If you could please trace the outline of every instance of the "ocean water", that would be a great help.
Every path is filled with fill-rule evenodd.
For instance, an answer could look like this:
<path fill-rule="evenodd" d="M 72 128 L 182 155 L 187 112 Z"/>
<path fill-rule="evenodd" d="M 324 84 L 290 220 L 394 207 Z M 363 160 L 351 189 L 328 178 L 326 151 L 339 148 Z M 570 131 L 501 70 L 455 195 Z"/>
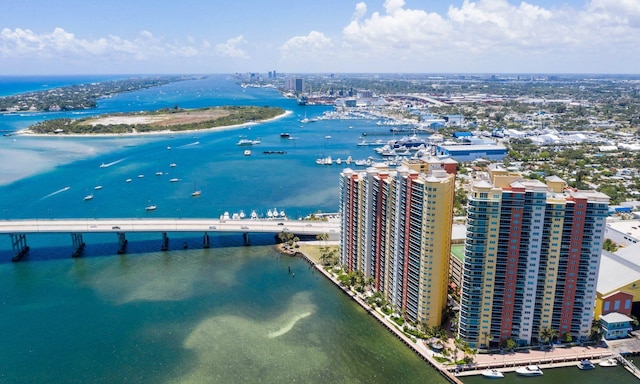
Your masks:
<path fill-rule="evenodd" d="M 160 252 L 159 234 L 128 234 L 128 254 L 118 256 L 115 234 L 83 235 L 87 245 L 82 258 L 72 259 L 70 235 L 28 235 L 31 250 L 24 262 L 12 263 L 9 236 L 0 237 L 0 383 L 360 383 L 445 383 L 444 379 L 317 272 L 300 259 L 277 254 L 272 235 L 251 235 L 252 246 L 245 247 L 240 234 L 211 235 L 212 248 L 201 249 L 201 234 L 170 234 L 170 251 Z M 266 105 L 283 107 L 292 114 L 270 123 L 223 131 L 137 137 L 87 138 L 0 136 L 0 220 L 16 218 L 133 217 L 218 217 L 225 212 L 255 211 L 264 216 L 268 210 L 284 210 L 291 219 L 317 212 L 338 211 L 338 173 L 346 166 L 316 166 L 316 157 L 364 159 L 375 154 L 370 147 L 356 146 L 362 132 L 387 134 L 387 129 L 367 120 L 325 120 L 301 125 L 300 118 L 319 116 L 328 107 L 301 107 L 271 89 L 241 88 L 231 78 L 216 76 L 206 79 L 177 83 L 103 99 L 93 111 L 0 115 L 0 131 L 16 131 L 42 119 L 123 111 L 152 110 L 177 105 L 188 108 L 216 105 Z M 542 383 L 573 382 L 597 383 L 611 378 L 617 383 L 637 381 L 622 369 L 579 372 L 577 368 L 546 370 L 544 377 L 532 379 L 506 375 L 505 384 L 531 380 Z M 0 84 L 14 93 L 59 84 L 84 83 L 85 77 L 63 79 L 38 78 Z M 245 148 L 235 145 L 240 138 L 261 139 L 250 157 L 242 155 Z M 267 150 L 286 151 L 285 155 L 264 155 Z M 486 381 L 481 377 L 463 379 L 467 383 Z M 158 210 L 146 213 L 144 206 L 155 204 Z M 280 132 L 289 132 L 293 140 L 281 139 Z M 203 190 L 199 198 L 190 197 L 194 189 Z M 96 196 L 91 201 L 82 200 L 89 192 Z M 185 241 L 190 249 L 181 250 Z"/>
<path fill-rule="evenodd" d="M 252 247 L 243 246 L 241 234 L 211 235 L 212 248 L 201 249 L 201 234 L 171 234 L 170 251 L 160 252 L 159 234 L 126 234 L 130 244 L 126 255 L 117 255 L 115 234 L 83 235 L 87 244 L 83 257 L 72 260 L 70 235 L 27 235 L 31 250 L 23 262 L 13 264 L 9 236 L 0 238 L 0 383 L 273 383 L 292 382 L 315 383 L 443 383 L 444 379 L 323 277 L 298 258 L 278 255 L 273 246 L 273 235 L 251 235 Z M 300 118 L 320 115 L 327 107 L 301 107 L 270 89 L 242 89 L 230 78 L 214 77 L 202 80 L 177 83 L 101 100 L 96 110 L 66 113 L 0 115 L 0 130 L 14 131 L 46 118 L 154 109 L 177 105 L 187 108 L 214 105 L 273 105 L 292 111 L 289 116 L 269 123 L 225 131 L 137 137 L 87 138 L 0 136 L 0 219 L 24 218 L 121 217 L 218 217 L 225 212 L 255 211 L 261 215 L 274 208 L 295 219 L 317 211 L 332 212 L 338 210 L 338 175 L 342 167 L 315 165 L 315 159 L 321 156 L 365 158 L 374 154 L 371 148 L 356 146 L 362 132 L 377 129 L 374 121 L 354 120 L 300 124 Z M 261 139 L 251 156 L 244 156 L 239 138 Z M 157 211 L 147 212 L 143 208 L 150 203 L 158 206 Z M 287 152 L 282 155 L 264 155 L 269 149 Z M 293 139 L 280 139 L 280 132 L 289 132 Z M 194 189 L 203 190 L 199 198 L 190 197 Z M 82 200 L 89 192 L 96 196 L 91 201 Z M 188 242 L 189 250 L 182 250 L 182 242 Z"/>

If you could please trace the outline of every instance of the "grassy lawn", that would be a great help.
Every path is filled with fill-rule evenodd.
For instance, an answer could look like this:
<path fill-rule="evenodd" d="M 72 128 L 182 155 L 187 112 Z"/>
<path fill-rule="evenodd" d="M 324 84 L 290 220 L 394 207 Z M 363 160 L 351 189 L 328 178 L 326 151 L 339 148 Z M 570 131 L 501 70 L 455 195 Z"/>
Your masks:
<path fill-rule="evenodd" d="M 299 251 L 303 253 L 316 263 L 320 263 L 320 255 L 321 255 L 320 251 L 321 245 L 300 244 Z M 330 249 L 334 249 L 338 250 L 340 248 L 336 245 L 334 246 L 330 246 Z"/>

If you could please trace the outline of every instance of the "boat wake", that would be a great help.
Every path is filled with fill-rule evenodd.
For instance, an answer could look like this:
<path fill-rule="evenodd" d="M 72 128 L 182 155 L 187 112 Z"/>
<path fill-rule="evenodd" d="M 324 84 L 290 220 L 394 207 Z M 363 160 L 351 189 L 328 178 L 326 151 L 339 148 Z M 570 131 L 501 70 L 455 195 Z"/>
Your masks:
<path fill-rule="evenodd" d="M 274 332 L 270 332 L 268 335 L 268 338 L 273 338 L 278 337 L 290 331 L 295 325 L 298 321 L 302 319 L 311 315 L 313 311 L 307 311 L 296 316 L 288 322 L 285 326 Z"/>
<path fill-rule="evenodd" d="M 55 195 L 66 191 L 70 189 L 70 187 L 68 186 L 61 189 L 51 193 L 41 198 L 40 200 L 43 200 L 50 197 Z"/>
<path fill-rule="evenodd" d="M 183 145 L 182 145 L 176 148 L 187 148 L 193 146 L 199 145 L 200 143 L 199 141 L 195 141 L 195 142 Z"/>
<path fill-rule="evenodd" d="M 100 168 L 106 168 L 112 166 L 121 162 L 125 160 L 127 158 L 123 158 L 109 163 L 102 163 L 100 166 Z"/>

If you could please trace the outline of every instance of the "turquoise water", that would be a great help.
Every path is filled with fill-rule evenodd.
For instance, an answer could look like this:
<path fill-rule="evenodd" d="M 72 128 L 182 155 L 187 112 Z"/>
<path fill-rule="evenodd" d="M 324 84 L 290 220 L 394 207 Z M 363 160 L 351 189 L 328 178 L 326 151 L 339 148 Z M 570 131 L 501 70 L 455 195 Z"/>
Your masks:
<path fill-rule="evenodd" d="M 201 234 L 171 234 L 170 251 L 161 253 L 159 234 L 128 234 L 128 254 L 116 255 L 116 239 L 113 234 L 83 235 L 87 245 L 82 259 L 70 259 L 71 241 L 68 235 L 28 235 L 31 250 L 24 262 L 12 264 L 9 237 L 0 237 L 0 383 L 280 383 L 284 382 L 327 383 L 445 382 L 438 374 L 323 277 L 298 258 L 281 257 L 273 248 L 273 235 L 251 235 L 252 247 L 243 247 L 241 234 L 211 235 L 212 249 L 201 249 Z M 94 113 L 156 109 L 177 104 L 183 107 L 236 104 L 280 106 L 293 112 L 283 119 L 247 128 L 215 132 L 136 137 L 96 138 L 42 138 L 19 136 L 0 137 L 0 219 L 22 218 L 107 217 L 217 217 L 225 212 L 255 211 L 264 216 L 269 209 L 283 210 L 293 219 L 318 211 L 331 212 L 338 210 L 338 177 L 341 167 L 315 165 L 318 156 L 365 158 L 375 153 L 369 148 L 356 146 L 361 132 L 376 129 L 374 121 L 324 121 L 303 125 L 298 120 L 321 114 L 325 107 L 304 109 L 270 89 L 242 89 L 231 79 L 216 77 L 204 80 L 183 82 L 101 100 Z M 44 118 L 88 115 L 77 113 L 0 115 L 0 130 L 17 130 Z M 235 144 L 242 137 L 262 140 L 249 157 L 243 156 L 244 148 Z M 285 155 L 264 155 L 265 150 L 285 150 Z M 143 208 L 151 202 L 158 210 L 148 214 Z M 280 139 L 280 132 L 289 132 L 294 140 Z M 195 188 L 203 190 L 199 198 L 190 197 Z M 94 194 L 94 200 L 82 200 L 89 192 Z M 184 240 L 190 244 L 188 251 L 181 250 Z M 102 163 L 114 165 L 100 169 Z"/>
<path fill-rule="evenodd" d="M 280 256 L 273 250 L 273 235 L 251 235 L 252 247 L 243 247 L 241 234 L 214 235 L 211 249 L 201 249 L 201 234 L 171 234 L 170 251 L 160 253 L 159 234 L 128 234 L 128 254 L 117 255 L 115 234 L 83 235 L 87 246 L 81 259 L 72 259 L 70 235 L 29 235 L 27 239 L 31 249 L 24 263 L 11 263 L 9 236 L 0 238 L 0 383 L 286 383 L 442 383 L 443 378 L 337 289 L 301 260 Z M 262 215 L 275 207 L 294 219 L 318 211 L 333 212 L 338 210 L 338 174 L 344 166 L 317 166 L 314 159 L 321 157 L 364 159 L 375 154 L 370 147 L 356 146 L 362 132 L 388 132 L 368 120 L 322 121 L 301 125 L 300 118 L 319 116 L 327 107 L 300 107 L 271 89 L 241 88 L 231 79 L 219 76 L 201 80 L 176 83 L 101 100 L 96 111 L 0 115 L 0 130 L 17 130 L 46 118 L 87 115 L 119 111 L 153 110 L 176 105 L 187 108 L 215 105 L 266 105 L 283 107 L 293 113 L 270 123 L 226 131 L 137 137 L 95 138 L 43 138 L 19 136 L 0 137 L 0 219 L 22 218 L 123 217 L 217 217 L 226 212 L 255 211 Z M 539 382 L 570 382 L 579 372 L 571 368 L 546 371 L 544 377 L 529 380 Z M 261 140 L 248 158 L 236 144 L 241 137 Z M 285 155 L 263 155 L 266 150 L 286 151 Z M 622 370 L 618 381 L 635 379 Z M 150 203 L 159 207 L 149 214 L 143 208 Z M 603 380 L 599 368 L 587 374 Z M 280 132 L 289 132 L 293 140 L 280 139 Z M 199 198 L 190 197 L 195 188 L 203 190 Z M 90 192 L 96 197 L 89 202 L 82 200 Z M 21 87 L 38 88 L 37 81 Z M 189 251 L 182 250 L 183 241 L 189 242 Z M 483 380 L 470 377 L 465 383 Z M 290 265 L 295 279 L 286 272 Z"/>
<path fill-rule="evenodd" d="M 0 339 L 1 383 L 281 383 L 285 382 L 336 383 L 444 382 L 438 374 L 319 274 L 300 259 L 277 255 L 272 246 L 252 246 L 43 261 L 0 265 Z"/>

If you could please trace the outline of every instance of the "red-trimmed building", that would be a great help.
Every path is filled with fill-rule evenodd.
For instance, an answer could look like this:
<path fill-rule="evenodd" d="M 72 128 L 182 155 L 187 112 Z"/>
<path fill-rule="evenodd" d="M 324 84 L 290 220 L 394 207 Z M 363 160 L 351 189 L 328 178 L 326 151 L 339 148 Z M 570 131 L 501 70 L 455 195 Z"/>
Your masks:
<path fill-rule="evenodd" d="M 593 316 L 600 256 L 604 240 L 605 222 L 608 212 L 609 196 L 598 192 L 573 190 L 557 177 L 549 177 L 546 183 L 525 179 L 520 174 L 512 174 L 498 167 L 492 167 L 489 180 L 479 181 L 473 185 L 469 197 L 459 327 L 459 336 L 475 347 L 489 347 L 510 338 L 522 346 L 539 342 L 542 329 L 554 329 L 561 338 L 566 332 L 576 339 L 587 338 L 590 332 Z"/>

